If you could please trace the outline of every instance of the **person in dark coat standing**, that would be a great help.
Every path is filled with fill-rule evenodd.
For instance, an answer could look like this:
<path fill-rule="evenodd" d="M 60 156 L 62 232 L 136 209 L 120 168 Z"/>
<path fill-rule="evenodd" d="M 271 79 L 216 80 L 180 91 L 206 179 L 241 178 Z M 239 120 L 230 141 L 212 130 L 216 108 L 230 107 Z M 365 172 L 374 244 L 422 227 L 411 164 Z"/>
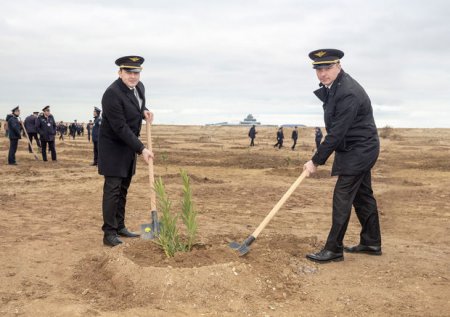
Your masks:
<path fill-rule="evenodd" d="M 75 138 L 77 131 L 77 120 L 73 120 L 75 121 L 69 125 L 69 135 L 72 136 L 72 139 L 75 140 Z"/>
<path fill-rule="evenodd" d="M 36 128 L 38 117 L 39 112 L 32 112 L 34 113 L 30 115 L 25 118 L 24 122 L 24 126 L 29 138 L 30 142 L 28 146 L 29 152 L 32 153 L 32 150 L 31 145 L 33 141 L 33 137 L 36 141 L 36 143 L 39 148 L 42 146 L 38 137 L 37 128 Z"/>
<path fill-rule="evenodd" d="M 293 144 L 291 148 L 293 150 L 295 150 L 296 142 L 297 144 L 298 134 L 298 128 L 296 125 L 294 129 L 292 132 L 291 138 L 293 139 Z"/>
<path fill-rule="evenodd" d="M 89 120 L 89 121 L 86 127 L 88 135 L 88 142 L 92 141 L 91 140 L 91 132 L 93 127 L 93 123 L 92 120 Z M 95 115 L 94 113 L 94 117 L 95 119 Z"/>
<path fill-rule="evenodd" d="M 105 177 L 103 192 L 103 200 L 102 205 L 104 222 L 102 228 L 104 233 L 103 244 L 110 246 L 115 246 L 123 243 L 119 236 L 134 237 L 140 236 L 128 230 L 125 224 L 125 209 L 127 192 L 133 175 L 135 174 L 137 155 L 141 155 L 147 164 L 154 154 L 138 139 L 143 119 L 147 120 L 148 125 L 153 121 L 153 114 L 146 108 L 145 87 L 140 81 L 140 74 L 144 58 L 137 56 L 126 56 L 116 60 L 116 64 L 119 68 L 119 78 L 106 89 L 102 99 L 102 122 L 100 127 L 98 145 L 98 172 Z"/>
<path fill-rule="evenodd" d="M 9 132 L 8 136 L 10 140 L 10 144 L 8 156 L 8 165 L 17 165 L 15 155 L 17 150 L 18 144 L 19 139 L 21 139 L 21 124 L 19 120 L 20 111 L 19 106 L 12 109 L 12 115 L 8 117 L 8 120 L 7 120 Z"/>
<path fill-rule="evenodd" d="M 323 137 L 322 131 L 321 131 L 320 127 L 316 127 L 315 130 L 315 136 L 316 150 L 318 149 Z"/>
<path fill-rule="evenodd" d="M 254 140 L 256 136 L 257 132 L 255 126 L 256 125 L 252 125 L 252 126 L 249 131 L 248 134 L 249 138 L 251 139 L 250 146 L 254 146 Z"/>
<path fill-rule="evenodd" d="M 55 145 L 56 125 L 55 120 L 53 116 L 50 112 L 50 106 L 45 106 L 42 110 L 43 112 L 38 118 L 36 125 L 38 132 L 40 136 L 41 144 L 41 150 L 43 161 L 47 161 L 47 145 L 49 146 L 49 150 L 51 153 L 52 162 L 57 160 Z"/>
<path fill-rule="evenodd" d="M 64 143 L 64 136 L 66 132 L 66 128 L 67 128 L 63 121 L 59 121 L 61 122 L 57 125 L 57 131 L 59 134 L 59 140 L 62 140 Z"/>
<path fill-rule="evenodd" d="M 377 205 L 373 194 L 371 180 L 371 170 L 377 160 L 380 149 L 380 144 L 370 99 L 362 86 L 341 68 L 340 59 L 345 55 L 342 51 L 334 49 L 322 49 L 311 52 L 309 56 L 313 61 L 313 66 L 322 87 L 314 92 L 323 103 L 325 127 L 327 134 L 310 161 L 303 165 L 309 176 L 317 171 L 317 166 L 324 164 L 333 152 L 335 153 L 332 175 L 338 177 L 335 187 L 333 197 L 332 225 L 324 248 L 319 252 L 307 255 L 308 259 L 319 263 L 344 260 L 343 251 L 354 253 L 364 253 L 374 255 L 381 255 L 381 235 Z M 350 217 L 352 206 L 354 206 L 357 217 L 362 227 L 360 234 L 360 241 L 358 245 L 344 248 L 343 241 Z"/>
<path fill-rule="evenodd" d="M 277 147 L 278 145 L 278 150 L 279 148 L 280 150 L 283 145 L 284 135 L 283 131 L 283 127 L 280 127 L 277 132 L 277 143 L 273 145 L 275 146 L 273 147 Z"/>
<path fill-rule="evenodd" d="M 93 111 L 94 121 L 92 129 L 92 133 L 93 149 L 94 157 L 92 165 L 97 167 L 98 163 L 98 139 L 99 131 L 101 123 L 101 111 L 98 107 L 94 107 L 94 113 Z M 91 124 L 92 124 L 91 119 L 88 125 L 89 128 Z M 88 129 L 90 135 L 90 129 Z"/>

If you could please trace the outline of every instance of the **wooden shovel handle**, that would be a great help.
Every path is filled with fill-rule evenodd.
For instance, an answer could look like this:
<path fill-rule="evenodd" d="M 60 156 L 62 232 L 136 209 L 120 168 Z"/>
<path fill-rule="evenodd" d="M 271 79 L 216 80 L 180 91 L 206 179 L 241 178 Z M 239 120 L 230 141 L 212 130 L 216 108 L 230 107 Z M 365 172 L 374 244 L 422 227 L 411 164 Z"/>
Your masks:
<path fill-rule="evenodd" d="M 32 153 L 36 160 L 40 160 L 39 159 L 35 153 L 32 146 L 30 139 L 23 122 L 21 119 L 20 121 L 19 121 L 22 127 L 24 132 L 29 146 L 30 146 Z"/>
<path fill-rule="evenodd" d="M 150 200 L 151 210 L 156 210 L 156 195 L 154 185 L 155 181 L 154 180 L 154 175 L 153 160 L 154 159 L 150 158 L 148 166 L 149 176 L 149 180 L 151 192 L 150 195 Z M 152 153 L 152 146 L 151 129 L 151 125 L 147 120 L 146 125 L 147 143 L 147 147 Z"/>
<path fill-rule="evenodd" d="M 278 202 L 257 228 L 252 235 L 255 239 L 266 226 L 279 210 L 286 201 L 300 184 L 307 175 L 307 171 L 306 170 L 302 172 L 302 173 Z"/>

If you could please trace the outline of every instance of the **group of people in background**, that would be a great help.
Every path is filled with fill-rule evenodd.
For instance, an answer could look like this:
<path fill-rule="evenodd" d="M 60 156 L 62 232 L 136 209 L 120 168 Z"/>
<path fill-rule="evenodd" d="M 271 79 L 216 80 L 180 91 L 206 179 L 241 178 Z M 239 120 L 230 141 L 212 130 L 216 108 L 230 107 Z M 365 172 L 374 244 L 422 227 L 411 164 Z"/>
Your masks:
<path fill-rule="evenodd" d="M 283 127 L 279 127 L 277 131 L 276 136 L 277 142 L 272 146 L 277 148 L 280 149 L 283 147 L 284 139 L 284 134 Z M 250 138 L 250 147 L 255 146 L 254 140 L 255 140 L 257 132 L 256 128 L 253 124 L 248 133 L 248 137 Z M 315 129 L 315 139 L 316 149 L 318 148 L 322 140 L 323 136 L 321 129 L 317 126 Z M 292 132 L 291 139 L 292 137 L 293 143 L 290 149 L 295 150 L 296 145 L 299 135 L 297 126 L 295 126 Z"/>
<path fill-rule="evenodd" d="M 42 109 L 42 113 L 35 112 L 26 118 L 23 123 L 20 119 L 20 110 L 19 105 L 12 109 L 12 113 L 7 115 L 5 127 L 6 134 L 10 140 L 10 146 L 8 154 L 8 165 L 17 165 L 16 158 L 16 153 L 19 141 L 22 137 L 22 131 L 28 139 L 28 150 L 33 153 L 32 146 L 33 139 L 36 140 L 36 144 L 41 151 L 43 161 L 47 161 L 47 146 L 51 155 L 52 161 L 56 161 L 57 158 L 55 146 L 56 124 L 54 117 L 50 112 L 50 106 L 46 106 Z"/>
<path fill-rule="evenodd" d="M 58 133 L 60 135 L 59 139 L 64 141 L 64 137 L 68 130 L 70 134 L 75 140 L 75 135 L 84 135 L 84 124 L 78 124 L 76 119 L 72 124 L 68 125 L 61 121 L 57 124 L 53 116 L 50 111 L 50 105 L 43 108 L 41 113 L 35 112 L 25 118 L 22 123 L 20 116 L 21 111 L 19 106 L 14 107 L 6 117 L 6 121 L 4 125 L 5 135 L 10 141 L 10 145 L 8 155 L 8 165 L 17 165 L 16 156 L 19 141 L 23 136 L 27 138 L 29 152 L 34 154 L 32 146 L 34 140 L 41 153 L 43 161 L 48 161 L 47 154 L 47 150 L 51 155 L 52 161 L 57 161 L 57 157 L 55 143 L 55 137 Z M 94 145 L 93 149 L 94 157 L 92 165 L 97 165 L 98 149 L 97 142 L 101 119 L 100 115 L 101 111 L 98 107 L 94 107 L 94 122 L 90 121 L 87 125 L 88 137 L 90 143 L 92 131 L 92 140 Z"/>

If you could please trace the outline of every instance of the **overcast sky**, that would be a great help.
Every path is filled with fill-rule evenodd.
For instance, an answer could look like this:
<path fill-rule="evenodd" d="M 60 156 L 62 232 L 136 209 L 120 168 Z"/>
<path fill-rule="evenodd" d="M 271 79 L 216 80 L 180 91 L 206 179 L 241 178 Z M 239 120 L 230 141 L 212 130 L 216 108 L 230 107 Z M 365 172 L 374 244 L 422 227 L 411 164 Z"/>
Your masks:
<path fill-rule="evenodd" d="M 369 1 L 347 0 L 334 1 L 268 0 L 261 1 L 227 0 L 182 1 L 172 0 L 84 1 L 22 0 L 2 2 L 0 14 L 0 112 L 4 118 L 16 104 L 21 106 L 22 117 L 49 104 L 56 120 L 87 122 L 91 118 L 93 106 L 101 106 L 102 93 L 117 77 L 116 58 L 126 55 L 141 55 L 146 59 L 140 80 L 146 85 L 149 107 L 155 114 L 155 124 L 202 124 L 226 121 L 237 122 L 250 113 L 264 124 L 300 123 L 310 126 L 323 125 L 322 104 L 311 92 L 318 88 L 318 81 L 308 56 L 309 51 L 321 48 L 337 48 L 344 51 L 343 68 L 365 88 L 371 98 L 378 127 L 450 127 L 450 1 L 385 0 Z"/>

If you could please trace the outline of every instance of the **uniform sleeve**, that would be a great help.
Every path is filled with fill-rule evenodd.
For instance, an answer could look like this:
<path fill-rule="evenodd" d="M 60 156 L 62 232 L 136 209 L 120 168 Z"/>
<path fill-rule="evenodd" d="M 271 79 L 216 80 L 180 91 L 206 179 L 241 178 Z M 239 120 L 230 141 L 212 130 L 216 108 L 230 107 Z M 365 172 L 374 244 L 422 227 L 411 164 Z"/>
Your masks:
<path fill-rule="evenodd" d="M 323 165 L 329 157 L 343 141 L 347 132 L 352 125 L 353 122 L 356 117 L 358 108 L 358 102 L 356 96 L 349 94 L 336 101 L 336 111 L 330 128 L 326 136 L 315 154 L 312 158 L 313 163 L 317 165 Z"/>
<path fill-rule="evenodd" d="M 142 114 L 141 112 L 142 118 L 143 119 L 145 119 L 144 111 L 149 111 L 149 109 L 145 106 L 143 106 L 142 109 Z"/>

